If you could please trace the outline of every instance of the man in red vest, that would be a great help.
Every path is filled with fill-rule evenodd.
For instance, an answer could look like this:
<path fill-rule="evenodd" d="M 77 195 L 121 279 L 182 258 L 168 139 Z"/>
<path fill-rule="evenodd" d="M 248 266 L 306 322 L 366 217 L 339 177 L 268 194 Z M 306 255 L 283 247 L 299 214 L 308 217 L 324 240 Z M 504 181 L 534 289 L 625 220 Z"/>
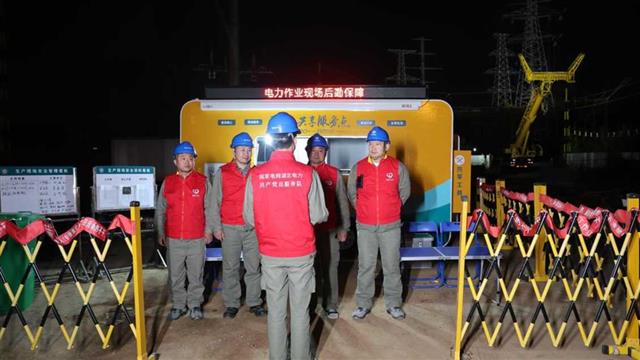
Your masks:
<path fill-rule="evenodd" d="M 349 203 L 346 193 L 345 185 L 338 169 L 326 163 L 325 159 L 329 146 L 327 140 L 317 133 L 308 138 L 306 149 L 310 164 L 317 172 L 322 182 L 326 206 L 329 212 L 328 221 L 314 225 L 316 240 L 317 256 L 315 266 L 317 288 L 322 289 L 322 304 L 329 319 L 336 319 L 340 316 L 337 310 L 338 298 L 338 267 L 340 256 L 340 249 L 339 242 L 345 242 L 350 225 L 350 216 Z"/>
<path fill-rule="evenodd" d="M 213 178 L 213 208 L 214 236 L 222 242 L 223 266 L 223 296 L 225 308 L 223 318 L 234 318 L 240 306 L 241 291 L 240 280 L 240 257 L 242 252 L 245 271 L 244 280 L 246 287 L 246 298 L 245 303 L 250 307 L 249 311 L 258 316 L 262 316 L 266 314 L 262 305 L 260 281 L 260 260 L 256 235 L 254 229 L 245 224 L 242 215 L 247 176 L 251 168 L 250 164 L 253 145 L 253 141 L 249 134 L 243 132 L 238 134 L 232 139 L 233 159 L 218 169 Z"/>
<path fill-rule="evenodd" d="M 356 295 L 357 308 L 352 313 L 353 319 L 364 319 L 371 309 L 375 288 L 374 279 L 378 253 L 380 250 L 384 279 L 383 283 L 385 304 L 388 313 L 395 319 L 405 319 L 405 314 L 401 307 L 402 286 L 400 268 L 401 208 L 410 195 L 410 177 L 404 164 L 387 154 L 390 146 L 389 134 L 382 128 L 377 126 L 371 129 L 367 136 L 368 148 L 368 156 L 355 164 L 351 170 L 348 181 L 348 194 L 353 206 L 356 210 L 357 239 L 358 247 L 358 273 Z"/>
<path fill-rule="evenodd" d="M 271 155 L 269 161 L 254 168 L 248 176 L 245 196 L 243 214 L 246 225 L 255 226 L 261 258 L 262 274 L 262 288 L 266 290 L 268 307 L 268 334 L 270 359 L 287 359 L 287 303 L 290 309 L 291 349 L 290 359 L 311 359 L 309 323 L 309 306 L 311 295 L 315 290 L 314 261 L 316 250 L 313 225 L 325 221 L 328 216 L 320 178 L 313 168 L 296 161 L 293 154 L 296 142 L 296 135 L 300 132 L 295 119 L 289 113 L 281 112 L 270 118 L 267 128 L 267 136 L 271 139 L 274 150 Z"/>
<path fill-rule="evenodd" d="M 205 244 L 212 242 L 212 219 L 207 207 L 211 200 L 209 186 L 205 176 L 194 170 L 197 153 L 190 142 L 186 141 L 177 145 L 174 151 L 174 163 L 177 169 L 176 173 L 166 177 L 161 186 L 156 204 L 155 218 L 159 244 L 168 247 L 168 263 L 173 305 L 169 316 L 169 320 L 176 320 L 187 313 L 188 308 L 191 319 L 198 320 L 203 318 L 202 308 L 204 287 L 203 282 L 203 274 L 205 258 Z M 185 278 L 188 279 L 188 290 L 185 290 Z"/>

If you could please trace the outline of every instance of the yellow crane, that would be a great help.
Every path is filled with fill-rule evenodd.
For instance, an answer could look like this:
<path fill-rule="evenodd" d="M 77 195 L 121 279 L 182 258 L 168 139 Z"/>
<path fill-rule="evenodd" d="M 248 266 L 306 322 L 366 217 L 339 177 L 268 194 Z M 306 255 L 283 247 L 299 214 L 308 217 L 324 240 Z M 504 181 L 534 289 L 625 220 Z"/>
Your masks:
<path fill-rule="evenodd" d="M 564 72 L 537 72 L 532 70 L 522 54 L 518 54 L 519 59 L 525 76 L 525 80 L 529 83 L 536 82 L 532 88 L 531 95 L 517 130 L 515 140 L 506 151 L 511 157 L 511 165 L 516 167 L 518 162 L 517 159 L 525 158 L 528 163 L 523 164 L 524 167 L 532 163 L 532 158 L 541 154 L 528 144 L 531 126 L 534 123 L 543 101 L 551 92 L 551 86 L 556 81 L 565 81 L 569 83 L 575 83 L 575 72 L 586 54 L 580 53 L 569 67 L 568 71 Z"/>

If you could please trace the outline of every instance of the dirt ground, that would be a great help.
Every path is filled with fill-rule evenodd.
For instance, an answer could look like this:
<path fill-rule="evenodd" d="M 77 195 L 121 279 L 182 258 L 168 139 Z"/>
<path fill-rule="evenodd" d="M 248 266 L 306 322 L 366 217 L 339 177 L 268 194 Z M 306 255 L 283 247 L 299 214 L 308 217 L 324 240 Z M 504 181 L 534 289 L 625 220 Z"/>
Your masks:
<path fill-rule="evenodd" d="M 404 306 L 408 317 L 403 321 L 393 320 L 385 311 L 382 297 L 379 293 L 371 314 L 360 322 L 349 317 L 355 305 L 354 298 L 357 264 L 348 260 L 341 263 L 340 271 L 343 276 L 342 296 L 339 308 L 341 319 L 329 321 L 322 313 L 311 321 L 319 359 L 450 359 L 455 336 L 456 288 L 425 289 L 408 289 Z M 165 320 L 169 309 L 166 270 L 153 268 L 144 270 L 146 314 L 149 347 L 158 359 L 267 359 L 268 355 L 266 318 L 257 318 L 244 306 L 234 320 L 222 319 L 223 308 L 221 292 L 213 291 L 204 307 L 205 320 L 193 321 L 186 317 L 173 322 Z M 124 318 L 119 320 L 108 349 L 103 350 L 97 332 L 86 313 L 73 349 L 69 351 L 53 316 L 49 316 L 39 347 L 33 352 L 17 316 L 13 316 L 0 344 L 0 359 L 133 359 L 136 355 L 135 342 Z M 514 359 L 519 358 L 562 359 L 603 359 L 599 345 L 613 343 L 602 320 L 593 347 L 585 348 L 573 321 L 569 325 L 566 339 L 560 348 L 553 348 L 541 317 L 537 322 L 530 348 L 521 349 L 510 321 L 506 320 L 496 346 L 489 347 L 481 330 L 472 331 L 466 338 L 465 359 Z M 64 319 L 70 333 L 82 304 L 73 282 L 64 282 L 55 303 Z M 90 301 L 99 321 L 104 325 L 112 318 L 115 299 L 107 281 L 101 279 Z M 37 288 L 35 302 L 24 314 L 33 329 L 39 322 L 46 305 L 45 298 L 41 290 Z M 550 313 L 564 313 L 565 304 L 561 299 L 556 303 L 562 306 L 547 305 Z M 433 269 L 412 270 L 411 277 L 433 274 Z M 471 302 L 470 292 L 465 291 L 465 318 Z M 114 274 L 117 285 L 122 283 L 127 273 Z M 131 307 L 133 294 L 130 288 L 126 303 Z M 535 304 L 522 305 L 528 315 Z M 501 307 L 495 306 L 490 315 L 500 311 Z M 219 285 L 214 281 L 213 288 Z"/>

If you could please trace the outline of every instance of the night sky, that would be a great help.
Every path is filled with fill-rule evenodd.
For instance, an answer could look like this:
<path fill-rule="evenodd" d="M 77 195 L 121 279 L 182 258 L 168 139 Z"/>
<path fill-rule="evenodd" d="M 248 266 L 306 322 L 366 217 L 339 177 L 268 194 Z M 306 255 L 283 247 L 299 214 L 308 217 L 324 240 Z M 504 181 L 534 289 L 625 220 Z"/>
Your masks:
<path fill-rule="evenodd" d="M 72 157 L 97 147 L 104 148 L 112 138 L 177 137 L 179 109 L 187 100 L 201 96 L 206 74 L 192 70 L 202 63 L 207 63 L 212 49 L 216 65 L 223 66 L 227 46 L 216 1 L 183 1 L 160 5 L 150 1 L 104 2 L 4 2 L 9 60 L 8 69 L 13 141 L 13 163 L 34 164 L 33 151 L 42 159 L 49 157 Z M 421 36 L 431 39 L 426 50 L 437 54 L 428 58 L 429 65 L 444 68 L 429 75 L 434 98 L 440 94 L 485 92 L 491 85 L 492 77 L 483 73 L 495 62 L 488 53 L 495 48 L 492 32 L 522 32 L 522 24 L 501 17 L 514 7 L 506 2 L 420 2 L 386 1 L 258 2 L 241 1 L 239 9 L 241 68 L 248 69 L 254 54 L 258 65 L 273 71 L 273 75 L 260 78 L 260 84 L 384 84 L 384 78 L 395 73 L 395 58 L 386 48 L 416 48 L 418 43 L 410 39 Z M 588 54 L 577 74 L 577 91 L 586 94 L 614 87 L 626 76 L 638 81 L 637 61 L 631 54 L 636 52 L 639 16 L 638 6 L 626 1 L 610 1 L 594 7 L 568 1 L 553 1 L 542 5 L 562 12 L 562 19 L 542 20 L 543 32 L 560 35 L 555 46 L 546 45 L 552 70 L 564 70 L 580 51 Z M 227 8 L 226 1 L 220 0 L 220 7 Z"/>

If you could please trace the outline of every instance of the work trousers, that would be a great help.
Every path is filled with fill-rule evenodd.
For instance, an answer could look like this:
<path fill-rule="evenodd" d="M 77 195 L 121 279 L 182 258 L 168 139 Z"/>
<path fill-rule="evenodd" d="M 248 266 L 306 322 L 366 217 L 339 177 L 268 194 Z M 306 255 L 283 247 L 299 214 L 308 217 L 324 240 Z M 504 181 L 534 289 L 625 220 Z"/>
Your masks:
<path fill-rule="evenodd" d="M 169 278 L 171 289 L 173 308 L 177 308 L 181 309 L 187 306 L 191 309 L 195 307 L 200 307 L 204 301 L 203 292 L 204 294 L 203 276 L 205 260 L 205 243 L 204 239 L 190 240 L 183 240 L 167 238 L 169 274 Z M 188 279 L 188 288 L 185 290 L 185 280 Z"/>
<path fill-rule="evenodd" d="M 325 309 L 337 309 L 339 288 L 338 279 L 338 268 L 340 257 L 339 241 L 336 236 L 337 230 L 327 231 L 315 230 L 316 240 L 317 256 L 315 261 L 316 283 L 316 295 L 319 299 L 318 300 Z"/>
<path fill-rule="evenodd" d="M 399 227 L 382 232 L 378 232 L 362 229 L 358 229 L 357 243 L 358 245 L 358 273 L 356 295 L 356 300 L 357 306 L 369 309 L 372 307 L 372 301 L 375 291 L 375 272 L 377 261 L 378 251 L 379 249 L 382 261 L 384 298 L 386 308 L 399 307 L 402 302 L 402 287 L 400 267 L 400 252 L 401 230 Z"/>
<path fill-rule="evenodd" d="M 239 308 L 241 295 L 240 274 L 240 257 L 242 252 L 245 270 L 244 279 L 246 287 L 246 305 L 251 306 L 261 305 L 262 301 L 260 297 L 261 293 L 260 275 L 260 258 L 255 230 L 244 230 L 237 226 L 227 226 L 223 224 L 224 240 L 222 241 L 223 267 L 223 298 L 225 307 L 230 307 Z"/>
<path fill-rule="evenodd" d="M 290 311 L 291 349 L 290 358 L 297 360 L 311 359 L 310 338 L 310 319 L 308 311 L 311 295 L 315 290 L 315 284 L 314 263 L 315 253 L 300 257 L 284 258 L 261 255 L 262 271 L 262 288 L 266 291 L 268 308 L 268 325 L 269 359 L 274 360 L 283 360 L 287 358 L 287 303 L 289 303 Z"/>

